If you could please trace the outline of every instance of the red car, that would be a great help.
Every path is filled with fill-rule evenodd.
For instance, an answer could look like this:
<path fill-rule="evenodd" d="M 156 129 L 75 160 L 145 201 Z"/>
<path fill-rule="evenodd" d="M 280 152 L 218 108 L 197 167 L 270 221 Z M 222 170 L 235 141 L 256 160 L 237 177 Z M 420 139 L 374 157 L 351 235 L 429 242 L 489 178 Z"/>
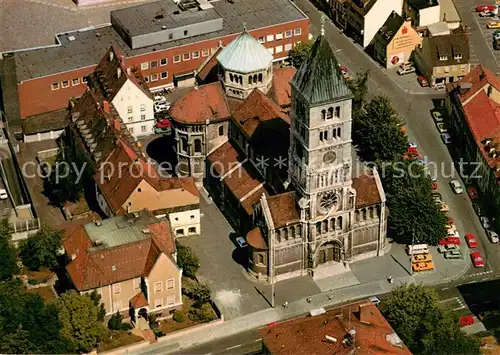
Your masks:
<path fill-rule="evenodd" d="M 437 182 L 434 181 L 432 186 L 432 190 L 437 190 L 438 188 L 438 186 Z"/>
<path fill-rule="evenodd" d="M 473 316 L 469 315 L 467 315 L 462 317 L 461 317 L 459 321 L 461 327 L 470 325 L 474 324 L 474 320 Z"/>
<path fill-rule="evenodd" d="M 470 198 L 473 200 L 477 199 L 479 196 L 476 188 L 472 186 L 471 186 L 467 188 L 467 192 Z"/>
<path fill-rule="evenodd" d="M 479 268 L 486 266 L 484 264 L 484 262 L 481 254 L 479 251 L 475 251 L 470 253 L 471 257 L 474 267 Z"/>
<path fill-rule="evenodd" d="M 448 216 L 448 220 L 447 218 L 448 224 L 452 225 L 450 224 L 454 224 L 454 219 L 453 218 Z"/>
<path fill-rule="evenodd" d="M 449 236 L 440 240 L 439 243 L 441 245 L 449 245 L 453 244 L 456 245 L 460 245 L 461 243 L 460 238 L 455 236 Z"/>
<path fill-rule="evenodd" d="M 418 79 L 419 84 L 423 87 L 428 87 L 429 85 L 425 77 L 423 76 L 418 76 L 417 81 Z"/>
<path fill-rule="evenodd" d="M 478 243 L 476 238 L 473 234 L 469 233 L 465 235 L 465 239 L 469 248 L 476 248 L 478 247 Z"/>
<path fill-rule="evenodd" d="M 495 6 L 493 5 L 488 5 L 482 4 L 484 5 L 479 5 L 476 7 L 476 11 L 479 12 L 487 11 L 488 12 L 492 12 L 495 8 Z"/>

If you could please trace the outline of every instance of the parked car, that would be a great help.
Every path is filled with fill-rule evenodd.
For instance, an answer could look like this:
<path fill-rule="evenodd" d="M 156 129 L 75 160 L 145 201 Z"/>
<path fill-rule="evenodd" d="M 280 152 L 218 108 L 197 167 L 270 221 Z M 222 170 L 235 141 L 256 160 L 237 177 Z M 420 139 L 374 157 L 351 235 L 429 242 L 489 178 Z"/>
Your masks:
<path fill-rule="evenodd" d="M 440 211 L 445 212 L 449 212 L 449 207 L 446 203 L 442 202 L 440 204 L 439 203 Z"/>
<path fill-rule="evenodd" d="M 472 205 L 474 210 L 476 214 L 480 217 L 484 215 L 482 208 L 476 203 L 473 203 Z"/>
<path fill-rule="evenodd" d="M 482 225 L 484 229 L 488 229 L 492 226 L 491 225 L 489 218 L 485 216 L 481 216 L 480 219 Z"/>
<path fill-rule="evenodd" d="M 155 103 L 154 105 L 154 109 L 155 113 L 157 113 L 168 110 L 170 107 L 170 106 L 167 101 L 167 103 Z"/>
<path fill-rule="evenodd" d="M 452 249 L 454 250 L 449 250 L 444 253 L 445 260 L 446 259 L 462 259 L 463 257 L 461 251 L 456 249 Z"/>
<path fill-rule="evenodd" d="M 401 68 L 396 72 L 400 75 L 405 75 L 410 73 L 414 73 L 416 71 L 415 67 L 409 67 L 407 68 Z M 498 27 L 499 29 L 500 27 L 500 26 Z"/>
<path fill-rule="evenodd" d="M 433 87 L 437 90 L 444 90 L 445 88 L 445 84 L 443 83 L 436 83 Z"/>
<path fill-rule="evenodd" d="M 413 263 L 412 266 L 413 271 L 417 272 L 422 271 L 429 271 L 434 270 L 434 266 L 433 262 L 423 262 L 419 263 Z"/>
<path fill-rule="evenodd" d="M 433 195 L 432 197 L 434 201 L 437 205 L 441 205 L 443 202 L 443 201 L 440 196 Z"/>
<path fill-rule="evenodd" d="M 417 143 L 413 142 L 414 141 L 409 141 L 409 148 L 416 149 L 418 147 Z"/>
<path fill-rule="evenodd" d="M 4 200 L 8 199 L 8 194 L 6 190 L 7 189 L 0 189 L 0 200 Z"/>
<path fill-rule="evenodd" d="M 442 133 L 447 133 L 447 129 L 444 124 L 444 122 L 439 122 L 435 124 L 437 125 L 436 126 L 439 132 Z"/>
<path fill-rule="evenodd" d="M 500 39 L 500 30 L 497 30 L 493 32 L 493 40 L 495 40 Z"/>
<path fill-rule="evenodd" d="M 479 16 L 482 17 L 490 17 L 494 16 L 493 12 L 489 11 L 484 11 L 480 12 Z"/>
<path fill-rule="evenodd" d="M 439 243 L 441 245 L 460 245 L 461 243 L 461 241 L 459 237 L 455 236 L 449 236 L 440 240 Z"/>
<path fill-rule="evenodd" d="M 238 237 L 237 236 L 236 241 L 239 246 L 239 247 L 243 248 L 248 246 L 248 244 L 244 238 L 242 237 Z"/>
<path fill-rule="evenodd" d="M 470 253 L 471 257 L 474 267 L 479 268 L 484 267 L 484 262 L 481 253 L 478 251 L 474 251 Z"/>
<path fill-rule="evenodd" d="M 373 304 L 378 307 L 379 306 L 381 302 L 379 298 L 375 296 L 370 297 L 369 299 L 372 303 Z"/>
<path fill-rule="evenodd" d="M 441 135 L 442 141 L 443 139 L 444 144 L 450 144 L 452 141 L 451 135 L 448 133 L 442 133 Z"/>
<path fill-rule="evenodd" d="M 423 87 L 428 87 L 429 85 L 427 79 L 423 76 L 421 75 L 420 77 L 419 75 L 417 79 L 418 81 L 422 88 Z"/>
<path fill-rule="evenodd" d="M 432 262 L 432 258 L 431 254 L 416 254 L 418 255 L 413 255 L 412 263 L 419 262 Z"/>
<path fill-rule="evenodd" d="M 460 250 L 460 246 L 456 244 L 448 244 L 444 245 L 439 245 L 438 247 L 438 251 L 439 253 L 443 253 L 452 250 Z"/>
<path fill-rule="evenodd" d="M 407 69 L 413 67 L 413 63 L 409 61 L 406 61 L 404 62 L 400 65 L 401 70 L 402 69 Z"/>
<path fill-rule="evenodd" d="M 154 96 L 154 102 L 157 103 L 166 103 L 167 101 L 167 99 L 163 96 L 158 95 Z"/>
<path fill-rule="evenodd" d="M 471 315 L 465 315 L 467 316 L 462 316 L 459 321 L 461 327 L 462 327 L 474 324 L 474 317 Z"/>
<path fill-rule="evenodd" d="M 500 38 L 494 38 L 493 41 L 493 46 L 494 50 L 499 50 L 500 48 Z"/>
<path fill-rule="evenodd" d="M 470 249 L 471 248 L 476 248 L 478 247 L 478 243 L 476 237 L 471 233 L 467 233 L 465 236 L 465 238 L 466 242 Z"/>
<path fill-rule="evenodd" d="M 452 180 L 450 183 L 450 185 L 452 189 L 455 194 L 459 194 L 463 193 L 463 188 L 460 183 L 460 182 L 456 180 Z"/>
<path fill-rule="evenodd" d="M 443 117 L 441 113 L 438 111 L 433 111 L 432 114 L 433 118 L 436 123 L 441 122 L 443 121 Z"/>
<path fill-rule="evenodd" d="M 494 5 L 490 5 L 482 4 L 484 5 L 479 5 L 476 7 L 476 11 L 479 12 L 487 11 L 491 12 L 491 11 L 495 10 L 495 6 Z"/>
<path fill-rule="evenodd" d="M 500 241 L 500 239 L 498 235 L 495 231 L 491 230 L 487 230 L 486 232 L 490 241 L 493 243 L 499 243 Z"/>
<path fill-rule="evenodd" d="M 474 186 L 470 186 L 468 187 L 467 188 L 467 192 L 470 198 L 473 200 L 477 199 L 479 196 L 477 190 Z"/>
<path fill-rule="evenodd" d="M 487 24 L 487 28 L 490 29 L 500 29 L 500 22 L 492 21 Z"/>
<path fill-rule="evenodd" d="M 436 190 L 438 189 L 438 185 L 437 181 L 433 181 L 432 188 L 432 190 Z"/>

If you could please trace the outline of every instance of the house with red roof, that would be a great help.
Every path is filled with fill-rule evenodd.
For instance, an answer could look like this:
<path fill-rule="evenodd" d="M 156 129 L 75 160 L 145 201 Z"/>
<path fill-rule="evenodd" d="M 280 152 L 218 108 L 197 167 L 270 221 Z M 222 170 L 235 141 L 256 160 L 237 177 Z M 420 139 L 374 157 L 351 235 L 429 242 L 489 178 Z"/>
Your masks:
<path fill-rule="evenodd" d="M 494 215 L 498 211 L 500 198 L 500 78 L 482 65 L 478 65 L 471 72 L 458 82 L 447 85 L 447 95 L 445 104 L 450 120 L 450 130 L 454 140 L 453 145 L 456 149 L 456 159 L 461 159 L 463 167 L 465 181 L 476 184 L 484 196 L 489 196 L 491 211 Z"/>
<path fill-rule="evenodd" d="M 67 258 L 66 272 L 75 289 L 81 293 L 89 293 L 96 291 L 100 296 L 107 315 L 119 312 L 126 318 L 130 317 L 134 323 L 140 315 L 147 319 L 146 313 L 154 313 L 159 317 L 167 317 L 182 306 L 181 282 L 182 270 L 177 264 L 176 246 L 167 220 L 158 221 L 150 212 L 142 211 L 84 224 L 69 222 L 64 225 L 64 235 L 63 244 Z"/>

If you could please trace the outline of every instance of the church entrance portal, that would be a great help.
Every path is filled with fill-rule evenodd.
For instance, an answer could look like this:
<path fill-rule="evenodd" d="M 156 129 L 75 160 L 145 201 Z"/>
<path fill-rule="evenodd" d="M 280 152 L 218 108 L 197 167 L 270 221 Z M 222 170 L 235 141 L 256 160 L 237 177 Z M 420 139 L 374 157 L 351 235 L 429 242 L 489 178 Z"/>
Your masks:
<path fill-rule="evenodd" d="M 317 251 L 316 262 L 317 266 L 321 264 L 327 263 L 332 261 L 339 262 L 341 261 L 341 245 L 337 242 L 329 242 L 320 246 L 319 250 Z"/>

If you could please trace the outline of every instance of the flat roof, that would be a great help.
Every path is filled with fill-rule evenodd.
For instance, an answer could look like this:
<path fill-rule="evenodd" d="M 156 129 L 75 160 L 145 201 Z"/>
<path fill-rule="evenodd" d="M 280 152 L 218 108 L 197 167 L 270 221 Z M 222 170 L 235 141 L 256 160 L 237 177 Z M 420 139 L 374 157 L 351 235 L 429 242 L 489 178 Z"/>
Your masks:
<path fill-rule="evenodd" d="M 425 9 L 431 7 L 436 6 L 440 5 L 439 4 L 437 0 L 408 0 L 408 5 L 414 9 L 417 10 Z"/>
<path fill-rule="evenodd" d="M 440 0 L 440 18 L 443 19 L 443 22 L 460 22 L 461 18 L 457 10 L 455 5 L 452 0 Z"/>
<path fill-rule="evenodd" d="M 220 18 L 221 16 L 212 8 L 201 10 L 196 9 L 183 11 L 171 0 L 165 0 L 161 1 L 155 2 L 112 11 L 110 17 L 119 22 L 126 31 L 132 36 L 147 34 L 156 32 L 161 30 L 162 26 L 167 27 L 164 29 L 174 29 Z"/>
<path fill-rule="evenodd" d="M 168 49 L 203 41 L 210 40 L 242 32 L 244 28 L 244 22 L 249 31 L 285 23 L 306 19 L 306 15 L 301 11 L 289 0 L 234 0 L 233 4 L 226 1 L 216 1 L 211 4 L 218 15 L 223 18 L 224 24 L 222 30 L 188 38 L 176 40 L 132 50 L 110 24 L 99 28 L 92 28 L 61 34 L 56 37 L 60 45 L 20 51 L 15 53 L 17 78 L 18 82 L 91 66 L 96 66 L 106 51 L 112 46 L 126 57 L 131 57 Z M 145 6 L 150 4 L 139 5 Z"/>

